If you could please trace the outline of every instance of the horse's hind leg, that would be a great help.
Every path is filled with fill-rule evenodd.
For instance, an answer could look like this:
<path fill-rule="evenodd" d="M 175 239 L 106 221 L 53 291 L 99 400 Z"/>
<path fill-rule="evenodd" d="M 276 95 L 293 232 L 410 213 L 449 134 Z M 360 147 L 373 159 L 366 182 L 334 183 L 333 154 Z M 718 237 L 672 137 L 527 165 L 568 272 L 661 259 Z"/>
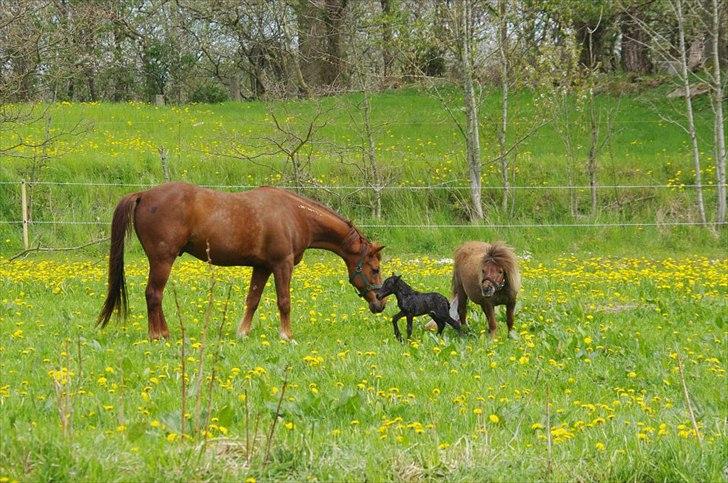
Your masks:
<path fill-rule="evenodd" d="M 280 329 L 279 334 L 282 339 L 291 341 L 292 337 L 290 318 L 290 283 L 293 266 L 292 259 L 290 262 L 286 261 L 274 269 L 273 272 L 276 288 L 277 300 L 280 318 Z"/>
<path fill-rule="evenodd" d="M 454 295 L 452 304 L 456 307 L 457 312 L 457 316 L 463 329 L 467 328 L 467 311 L 468 297 L 463 287 L 459 282 L 454 286 L 453 295 Z"/>
<path fill-rule="evenodd" d="M 247 336 L 251 330 L 252 320 L 259 304 L 262 293 L 271 274 L 270 270 L 260 267 L 254 267 L 252 273 L 246 301 L 246 306 L 244 316 L 239 325 L 237 332 L 238 336 Z"/>
<path fill-rule="evenodd" d="M 148 313 L 148 335 L 150 339 L 158 339 L 161 337 L 169 338 L 169 332 L 163 312 L 162 302 L 164 289 L 169 277 L 174 259 L 160 261 L 150 262 L 150 268 L 147 285 L 145 293 Z"/>

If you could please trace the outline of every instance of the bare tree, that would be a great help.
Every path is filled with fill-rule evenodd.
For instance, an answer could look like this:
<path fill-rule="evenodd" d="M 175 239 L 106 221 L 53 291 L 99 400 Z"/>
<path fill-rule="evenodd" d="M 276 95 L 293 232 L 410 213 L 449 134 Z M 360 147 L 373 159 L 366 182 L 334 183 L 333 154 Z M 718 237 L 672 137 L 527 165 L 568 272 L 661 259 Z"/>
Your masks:
<path fill-rule="evenodd" d="M 301 113 L 299 101 L 290 101 L 267 104 L 267 116 L 271 123 L 270 133 L 253 139 L 238 139 L 233 142 L 228 151 L 215 153 L 216 155 L 244 160 L 272 171 L 286 185 L 292 187 L 300 193 L 305 187 L 318 184 L 311 173 L 315 154 L 314 144 L 320 149 L 325 144 L 319 138 L 321 129 L 328 125 L 334 106 L 324 106 L 320 100 L 316 103 L 314 112 L 310 114 Z"/>
<path fill-rule="evenodd" d="M 690 93 L 690 73 L 688 69 L 688 65 L 687 50 L 685 38 L 685 26 L 686 20 L 683 8 L 683 0 L 671 0 L 671 4 L 674 10 L 678 26 L 679 57 L 680 65 L 680 76 L 685 92 L 685 112 L 687 119 L 687 132 L 689 136 L 691 148 L 692 158 L 694 166 L 697 202 L 697 206 L 700 219 L 703 224 L 707 224 L 702 187 L 701 162 L 691 94 Z"/>
<path fill-rule="evenodd" d="M 478 221 L 484 217 L 481 195 L 481 166 L 480 139 L 478 113 L 478 105 L 475 93 L 472 62 L 474 48 L 472 44 L 473 36 L 473 25 L 474 21 L 472 9 L 472 0 L 460 0 L 458 4 L 459 17 L 460 63 L 466 121 L 466 157 L 470 182 L 471 204 L 471 218 Z"/>
<path fill-rule="evenodd" d="M 711 78 L 711 103 L 714 114 L 714 154 L 716 166 L 717 200 L 717 210 L 716 223 L 723 224 L 726 220 L 726 147 L 723 106 L 724 102 L 724 88 L 721 76 L 720 39 L 721 30 L 720 26 L 721 12 L 725 11 L 725 1 L 711 0 L 710 6 L 712 21 L 710 31 L 710 37 L 712 41 L 713 71 Z"/>

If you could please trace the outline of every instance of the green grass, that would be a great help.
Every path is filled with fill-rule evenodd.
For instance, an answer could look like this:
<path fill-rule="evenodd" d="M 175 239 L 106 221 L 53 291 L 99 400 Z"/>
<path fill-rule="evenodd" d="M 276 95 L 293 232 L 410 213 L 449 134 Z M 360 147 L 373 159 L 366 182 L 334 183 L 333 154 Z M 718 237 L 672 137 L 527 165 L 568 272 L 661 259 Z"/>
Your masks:
<path fill-rule="evenodd" d="M 151 185 L 163 180 L 158 147 L 168 148 L 173 179 L 211 185 L 237 185 L 280 184 L 281 155 L 260 158 L 268 167 L 229 157 L 237 146 L 251 156 L 264 150 L 264 137 L 276 134 L 267 109 L 300 132 L 320 105 L 328 124 L 319 132 L 311 149 L 311 173 L 324 185 L 350 186 L 363 184 L 356 169 L 341 162 L 360 158 L 355 146 L 361 145 L 361 113 L 355 108 L 362 96 L 353 94 L 314 101 L 261 102 L 155 107 L 139 103 L 117 104 L 55 104 L 35 109 L 48 109 L 52 134 L 81 122 L 88 130 L 78 135 L 61 137 L 46 154 L 50 157 L 43 163 L 41 150 L 19 150 L 30 158 L 0 157 L 0 182 L 0 210 L 0 253 L 15 254 L 20 248 L 19 225 L 4 222 L 20 220 L 19 180 L 30 176 L 33 161 L 42 165 L 34 174 L 40 182 L 91 182 Z M 670 184 L 675 188 L 601 189 L 598 216 L 589 215 L 589 190 L 578 190 L 579 217 L 569 215 L 569 196 L 566 190 L 518 189 L 514 207 L 506 213 L 501 212 L 494 125 L 498 110 L 498 92 L 485 93 L 481 112 L 482 128 L 484 203 L 487 215 L 485 227 L 453 230 L 409 229 L 366 230 L 384 236 L 400 251 L 424 253 L 434 248 L 452 246 L 448 238 L 497 237 L 516 240 L 522 248 L 535 253 L 592 250 L 619 254 L 625 246 L 640 245 L 669 252 L 675 249 L 686 252 L 698 244 L 716 252 L 726 248 L 725 234 L 715 239 L 698 229 L 674 230 L 665 227 L 640 229 L 492 228 L 486 226 L 517 224 L 684 222 L 696 221 L 694 192 L 678 185 L 694 183 L 686 135 L 677 127 L 660 119 L 660 115 L 674 115 L 662 88 L 618 97 L 604 94 L 597 99 L 602 108 L 617 108 L 613 134 L 600 159 L 599 180 L 601 185 Z M 371 219 L 370 192 L 347 189 L 305 191 L 361 224 L 467 224 L 468 190 L 451 186 L 467 186 L 463 141 L 457 128 L 435 96 L 412 88 L 376 94 L 371 98 L 377 157 L 395 174 L 394 185 L 443 185 L 448 187 L 422 191 L 386 190 L 383 199 L 384 220 Z M 32 242 L 48 246 L 75 245 L 105 234 L 112 209 L 123 194 L 144 188 L 136 186 L 76 186 L 39 184 L 31 188 L 32 219 L 41 222 L 74 220 L 96 223 L 92 225 L 36 224 L 31 227 Z M 584 163 L 588 141 L 583 119 L 574 118 L 571 124 L 577 134 L 579 166 L 570 168 L 561 138 L 548 122 L 513 154 L 513 184 L 520 186 L 566 186 L 570 170 L 577 185 L 587 185 Z M 524 91 L 512 96 L 513 140 L 535 124 L 547 120 L 552 109 L 549 96 Z M 706 99 L 696 100 L 701 142 L 711 140 L 710 109 Z M 703 182 L 714 183 L 715 169 L 708 144 L 704 144 Z M 45 124 L 40 122 L 20 130 L 28 141 L 42 140 Z M 461 99 L 455 90 L 443 91 L 457 114 Z M 715 202 L 715 189 L 706 187 L 706 205 L 712 218 Z M 0 143 L 11 144 L 14 138 L 7 134 Z"/>
<path fill-rule="evenodd" d="M 516 315 L 517 340 L 505 339 L 502 318 L 494 341 L 485 336 L 483 315 L 471 306 L 472 335 L 459 338 L 449 328 L 442 339 L 424 332 L 419 318 L 411 343 L 396 343 L 392 331 L 393 300 L 383 315 L 371 315 L 347 283 L 342 262 L 326 252 L 308 251 L 292 282 L 294 345 L 279 341 L 277 311 L 272 286 L 265 291 L 250 338 L 236 338 L 250 269 L 215 269 L 212 310 L 207 314 L 211 280 L 207 265 L 184 258 L 176 263 L 164 303 L 173 338 L 159 343 L 147 341 L 144 293 L 147 265 L 136 240 L 127 249 L 131 318 L 102 331 L 92 327 L 105 292 L 107 242 L 66 254 L 32 254 L 27 260 L 7 260 L 21 249 L 20 226 L 0 223 L 0 483 L 8 481 L 285 480 L 557 480 L 722 481 L 728 452 L 726 364 L 728 289 L 725 229 L 716 235 L 698 227 L 499 227 L 507 224 L 616 223 L 695 220 L 693 193 L 678 186 L 693 183 L 685 138 L 679 129 L 658 119 L 670 109 L 659 90 L 623 97 L 612 141 L 602 159 L 601 184 L 671 184 L 670 190 L 642 188 L 600 192 L 600 214 L 588 216 L 588 192 L 579 192 L 580 216 L 568 216 L 568 192 L 519 190 L 513 212 L 501 213 L 497 188 L 483 190 L 488 220 L 479 226 L 467 224 L 466 189 L 385 192 L 383 221 L 371 219 L 366 193 L 315 190 L 310 193 L 354 220 L 370 237 L 386 244 L 383 273 L 400 272 L 416 289 L 448 293 L 450 266 L 444 259 L 465 239 L 503 239 L 514 246 L 523 264 L 524 285 Z M 92 128 L 82 135 L 60 139 L 37 176 L 37 181 L 154 184 L 162 179 L 157 147 L 169 148 L 173 178 L 201 184 L 248 185 L 280 182 L 274 171 L 224 156 L 235 139 L 249 146 L 273 132 L 262 103 L 155 107 L 139 104 L 55 104 L 48 107 L 54 130 L 84 121 Z M 462 139 L 436 99 L 418 90 L 379 93 L 372 98 L 379 158 L 396 172 L 398 185 L 466 185 Z M 34 221 L 83 220 L 97 225 L 32 224 L 32 245 L 69 246 L 107 236 L 111 212 L 121 195 L 137 187 L 36 184 L 30 188 Z M 341 165 L 334 146 L 354 146 L 359 132 L 350 119 L 360 95 L 323 99 L 324 107 L 335 107 L 312 156 L 314 174 L 323 184 L 358 185 L 356 171 Z M 549 124 L 524 143 L 515 161 L 515 185 L 566 185 L 568 168 L 563 146 Z M 0 221 L 20 219 L 18 180 L 29 175 L 32 158 L 0 157 Z M 498 187 L 490 121 L 497 110 L 497 93 L 490 93 L 483 102 L 483 184 Z M 524 91 L 514 97 L 514 116 L 524 129 L 548 110 L 543 98 Z M 304 120 L 316 110 L 314 101 L 272 104 L 277 113 Z M 709 105 L 697 100 L 702 140 L 710 137 Z M 181 347 L 185 349 L 187 413 L 183 432 Z M 703 180 L 712 182 L 715 170 L 706 148 Z M 462 225 L 456 228 L 391 228 L 395 224 Z M 23 131 L 28 140 L 43 138 L 42 123 Z M 696 417 L 702 445 L 693 429 L 683 381 Z M 286 378 L 288 383 L 275 429 L 271 425 Z M 200 361 L 205 361 L 200 391 L 195 390 Z M 232 291 L 226 319 L 222 318 L 228 288 Z M 600 96 L 603 106 L 615 106 L 615 97 Z M 182 312 L 177 316 L 172 289 L 176 289 Z M 585 184 L 583 168 L 577 169 L 575 182 Z M 707 189 L 705 198 L 712 208 L 714 194 Z M 181 340 L 180 320 L 188 336 Z"/>
<path fill-rule="evenodd" d="M 701 257 L 660 259 L 565 256 L 548 261 L 523 259 L 524 288 L 516 318 L 517 340 L 507 339 L 501 312 L 497 338 L 488 339 L 482 314 L 470 306 L 471 336 L 460 338 L 449 328 L 442 339 L 422 331 L 423 317 L 416 321 L 413 341 L 403 345 L 395 341 L 389 319 L 395 311 L 392 300 L 383 315 L 371 315 L 347 283 L 342 262 L 326 252 L 311 251 L 294 273 L 292 296 L 295 345 L 278 340 L 278 314 L 272 288 L 266 290 L 249 338 L 238 340 L 235 335 L 250 271 L 242 268 L 208 270 L 205 264 L 183 258 L 171 276 L 182 308 L 178 318 L 170 285 L 164 304 L 173 338 L 165 342 L 147 342 L 143 289 L 147 263 L 134 256 L 127 266 L 131 303 L 131 320 L 99 331 L 92 326 L 105 289 L 105 261 L 98 259 L 49 257 L 1 264 L 0 290 L 0 479 L 27 481 L 244 480 L 417 480 L 422 479 L 522 481 L 555 480 L 721 481 L 728 453 L 726 362 L 727 260 Z M 403 273 L 416 289 L 448 292 L 450 265 L 433 259 L 388 258 L 383 261 L 383 270 Z M 181 361 L 180 317 L 186 328 L 187 413 L 185 435 L 181 436 Z M 684 380 L 703 440 L 699 445 L 684 398 L 678 360 L 684 365 Z M 288 383 L 265 463 L 267 440 L 285 379 Z M 195 411 L 195 381 L 200 361 L 204 361 L 199 410 Z M 63 433 L 59 409 L 71 413 L 67 432 Z M 206 315 L 211 279 L 216 279 L 210 316 Z M 546 433 L 550 426 L 553 440 L 550 453 Z M 223 320 L 228 286 L 232 295 Z M 193 433 L 197 413 L 200 431 Z M 225 319 L 220 338 L 216 328 Z"/>

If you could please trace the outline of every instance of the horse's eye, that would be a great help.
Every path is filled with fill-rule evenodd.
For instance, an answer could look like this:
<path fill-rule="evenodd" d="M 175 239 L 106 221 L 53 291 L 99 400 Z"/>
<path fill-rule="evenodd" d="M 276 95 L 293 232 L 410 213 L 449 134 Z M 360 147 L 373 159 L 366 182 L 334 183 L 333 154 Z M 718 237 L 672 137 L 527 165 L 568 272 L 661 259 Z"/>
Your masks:
<path fill-rule="evenodd" d="M 379 274 L 380 271 L 379 268 L 373 268 L 372 271 L 373 274 Z"/>

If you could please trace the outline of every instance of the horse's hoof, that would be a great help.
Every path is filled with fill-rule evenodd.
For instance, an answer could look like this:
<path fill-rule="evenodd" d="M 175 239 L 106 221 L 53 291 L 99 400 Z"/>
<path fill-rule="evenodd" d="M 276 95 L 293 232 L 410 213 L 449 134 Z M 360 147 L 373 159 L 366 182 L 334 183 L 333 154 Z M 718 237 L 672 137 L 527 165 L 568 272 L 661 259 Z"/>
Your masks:
<path fill-rule="evenodd" d="M 238 339 L 243 339 L 248 337 L 250 333 L 249 331 L 245 332 L 247 331 L 238 330 L 236 334 Z"/>
<path fill-rule="evenodd" d="M 437 329 L 437 324 L 434 320 L 430 320 L 424 327 L 424 330 L 432 332 L 435 332 Z"/>
<path fill-rule="evenodd" d="M 520 335 L 514 330 L 512 330 L 508 332 L 508 338 L 509 338 L 513 340 L 518 340 L 520 339 Z"/>

